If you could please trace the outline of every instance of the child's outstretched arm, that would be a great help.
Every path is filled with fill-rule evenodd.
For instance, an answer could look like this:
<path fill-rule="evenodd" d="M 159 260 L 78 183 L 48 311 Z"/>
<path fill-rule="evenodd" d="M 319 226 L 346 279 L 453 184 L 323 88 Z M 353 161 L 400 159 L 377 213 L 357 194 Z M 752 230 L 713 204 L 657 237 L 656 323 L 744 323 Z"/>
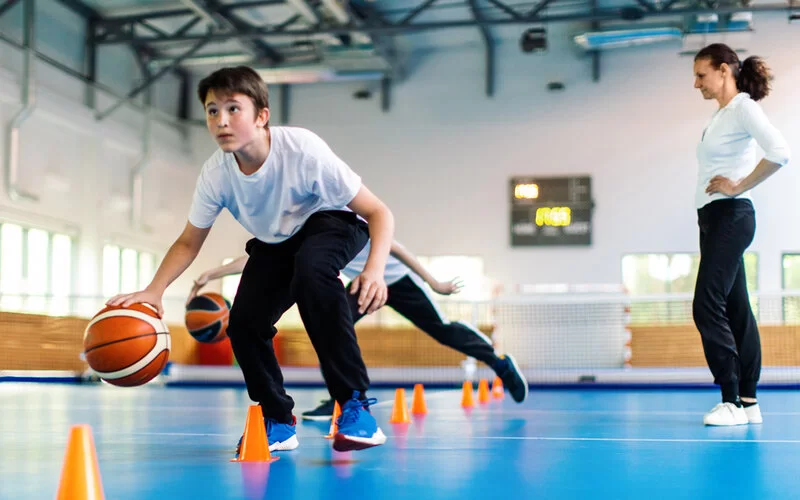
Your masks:
<path fill-rule="evenodd" d="M 222 278 L 226 276 L 238 274 L 242 273 L 249 257 L 247 254 L 234 260 L 227 264 L 208 270 L 200 274 L 200 276 L 196 279 L 187 299 L 187 303 L 197 295 L 200 289 L 210 281 Z"/>
<path fill-rule="evenodd" d="M 412 270 L 415 273 L 421 277 L 425 282 L 429 284 L 434 291 L 442 295 L 458 294 L 464 284 L 457 278 L 447 282 L 441 282 L 435 279 L 410 251 L 397 241 L 393 241 L 391 248 L 391 254 Z"/>

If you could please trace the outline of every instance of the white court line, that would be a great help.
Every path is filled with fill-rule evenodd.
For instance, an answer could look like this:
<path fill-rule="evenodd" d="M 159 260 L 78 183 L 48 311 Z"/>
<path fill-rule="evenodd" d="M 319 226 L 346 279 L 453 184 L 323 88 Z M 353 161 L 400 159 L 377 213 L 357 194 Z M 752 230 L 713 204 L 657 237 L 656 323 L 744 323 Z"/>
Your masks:
<path fill-rule="evenodd" d="M 681 438 L 632 438 L 568 437 L 524 436 L 471 436 L 470 439 L 481 440 L 518 440 L 541 441 L 568 441 L 591 442 L 646 442 L 669 443 L 762 443 L 785 444 L 800 444 L 800 440 L 762 439 L 703 439 Z M 132 433 L 128 435 L 180 436 L 193 437 L 228 437 L 232 434 L 174 433 Z M 412 436 L 416 439 L 428 440 L 432 437 L 437 440 L 450 438 L 462 440 L 464 436 Z M 387 435 L 387 438 L 398 438 L 409 439 L 409 435 Z"/>
<path fill-rule="evenodd" d="M 2 405 L 2 412 L 9 410 L 20 410 L 29 411 L 46 409 L 47 410 L 56 410 L 65 411 L 69 410 L 84 411 L 94 410 L 99 411 L 118 410 L 126 413 L 135 411 L 146 412 L 153 410 L 164 411 L 187 412 L 200 412 L 204 411 L 208 412 L 229 411 L 246 411 L 248 405 L 238 406 L 209 406 L 199 407 L 177 406 L 159 406 L 146 404 L 124 405 L 108 405 L 102 406 L 96 405 L 88 406 L 66 405 L 50 405 L 38 403 L 34 405 Z"/>
<path fill-rule="evenodd" d="M 117 437 L 138 436 L 163 436 L 186 437 L 230 437 L 236 433 L 223 434 L 219 433 L 194 433 L 172 432 L 126 432 L 118 430 L 101 431 L 95 430 L 92 430 L 96 437 L 109 436 Z M 0 431 L 0 435 L 25 435 L 30 433 L 24 430 L 22 431 Z M 55 431 L 44 432 L 38 431 L 30 431 L 40 435 L 61 435 L 63 434 Z"/>
<path fill-rule="evenodd" d="M 428 441 L 432 438 L 439 442 L 456 440 L 460 441 L 477 440 L 526 441 L 590 442 L 617 442 L 640 443 L 711 443 L 734 444 L 800 444 L 800 440 L 778 439 L 704 439 L 682 438 L 625 438 L 603 437 L 567 437 L 527 436 L 471 436 L 467 439 L 463 436 L 427 436 L 393 435 L 389 434 L 386 438 L 422 441 Z M 229 438 L 239 434 L 235 433 L 224 434 L 216 433 L 188 433 L 166 432 L 147 432 L 125 433 L 113 432 L 113 436 L 117 438 L 129 436 L 161 436 L 184 437 L 220 437 Z M 316 438 L 308 436 L 301 436 L 304 440 L 309 439 L 316 443 Z M 97 438 L 103 438 L 105 434 L 101 432 L 96 434 Z M 11 432 L 15 435 L 25 433 Z M 323 437 L 319 436 L 320 443 Z"/>
<path fill-rule="evenodd" d="M 2 411 L 19 410 L 28 411 L 44 409 L 51 410 L 75 410 L 82 411 L 95 410 L 99 411 L 118 410 L 126 412 L 135 411 L 140 411 L 144 412 L 152 410 L 182 412 L 191 412 L 242 411 L 246 410 L 248 406 L 255 403 L 249 402 L 245 403 L 241 406 L 205 406 L 201 407 L 177 405 L 173 406 L 165 406 L 155 405 L 139 402 L 124 400 L 118 405 L 94 405 L 88 406 L 66 405 L 52 405 L 37 403 L 32 405 L 16 404 L 2 406 Z M 381 407 L 394 404 L 394 395 L 370 406 L 374 407 Z M 425 395 L 426 402 L 431 400 L 440 399 L 449 395 L 446 393 L 436 393 Z M 413 391 L 409 396 L 409 391 L 406 391 L 406 399 L 409 404 L 413 397 Z M 298 408 L 295 400 L 295 412 Z"/>
<path fill-rule="evenodd" d="M 435 392 L 431 394 L 425 394 L 424 398 L 426 402 L 437 399 L 442 399 L 448 396 L 452 396 L 452 393 L 444 392 Z M 394 404 L 394 396 L 391 396 L 375 404 L 371 405 L 371 407 L 385 406 Z M 411 391 L 406 391 L 406 396 L 407 404 L 409 401 L 413 402 L 413 390 Z"/>
<path fill-rule="evenodd" d="M 545 441 L 577 441 L 600 442 L 647 442 L 670 443 L 726 443 L 791 444 L 800 444 L 800 440 L 762 439 L 701 439 L 679 438 L 603 438 L 581 437 L 555 437 L 533 436 L 522 436 L 518 437 L 508 436 L 472 436 L 472 439 L 501 440 L 522 440 Z"/>
<path fill-rule="evenodd" d="M 125 433 L 125 435 L 136 436 L 165 436 L 188 437 L 229 437 L 234 434 L 206 433 L 194 433 L 172 432 L 135 432 L 133 433 Z"/>
<path fill-rule="evenodd" d="M 503 408 L 499 414 L 492 412 L 490 407 L 477 405 L 471 409 L 474 417 L 490 416 L 500 418 L 529 415 L 582 415 L 635 416 L 693 416 L 702 415 L 706 412 L 702 410 L 692 411 L 677 411 L 663 410 L 659 411 L 631 410 L 622 411 L 606 410 L 555 410 L 513 409 Z M 179 413 L 218 412 L 240 412 L 246 410 L 246 406 L 226 407 L 195 407 L 142 405 L 133 407 L 113 406 L 82 406 L 68 405 L 64 406 L 38 405 L 27 406 L 11 406 L 5 405 L 1 408 L 3 413 L 9 413 L 13 411 L 34 411 L 43 409 L 57 411 L 93 411 L 97 412 L 118 410 L 126 413 L 135 412 L 148 412 L 153 411 Z M 438 415 L 447 417 L 463 415 L 466 410 L 460 407 L 456 408 L 429 408 L 429 415 L 434 418 Z M 761 411 L 763 416 L 800 416 L 800 412 Z M 394 399 L 374 403 L 373 407 L 383 407 L 394 404 Z M 426 396 L 426 402 L 437 398 Z"/>
<path fill-rule="evenodd" d="M 183 413 L 212 412 L 238 412 L 246 410 L 246 406 L 210 406 L 198 407 L 176 406 L 157 406 L 145 404 L 129 407 L 125 405 L 91 406 L 61 405 L 57 406 L 36 404 L 28 406 L 20 405 L 3 405 L 2 412 L 19 411 L 32 411 L 44 409 L 66 411 L 110 411 L 117 410 L 127 412 L 148 412 L 153 411 Z M 582 415 L 659 416 L 667 415 L 676 416 L 693 416 L 705 414 L 705 410 L 689 411 L 657 410 L 653 411 L 641 410 L 573 410 L 514 409 L 502 408 L 499 414 L 491 412 L 497 407 L 476 404 L 472 409 L 474 416 L 478 417 L 488 415 L 501 418 L 519 415 Z M 454 408 L 429 408 L 429 414 L 446 416 L 457 415 L 462 415 L 466 410 L 459 406 Z M 762 415 L 769 416 L 800 416 L 799 412 L 762 411 Z M 394 404 L 394 398 L 390 398 L 372 405 L 372 407 L 382 407 Z M 429 396 L 425 396 L 426 402 L 440 398 L 439 393 Z"/>
<path fill-rule="evenodd" d="M 487 415 L 491 415 L 500 418 L 518 415 L 530 415 L 537 414 L 546 415 L 550 414 L 557 415 L 561 415 L 565 414 L 570 415 L 625 415 L 629 416 L 648 415 L 672 415 L 679 416 L 683 415 L 693 416 L 705 414 L 707 410 L 686 411 L 670 410 L 569 410 L 571 409 L 557 410 L 523 409 L 513 409 L 503 408 L 497 413 L 493 413 L 491 408 L 484 406 L 480 406 L 476 404 L 472 409 L 476 416 Z M 437 408 L 429 409 L 429 413 L 443 414 L 462 414 L 465 410 L 459 407 L 457 408 Z M 762 415 L 799 416 L 800 412 L 768 412 L 762 410 Z M 490 410 L 485 412 L 478 412 L 483 409 Z"/>

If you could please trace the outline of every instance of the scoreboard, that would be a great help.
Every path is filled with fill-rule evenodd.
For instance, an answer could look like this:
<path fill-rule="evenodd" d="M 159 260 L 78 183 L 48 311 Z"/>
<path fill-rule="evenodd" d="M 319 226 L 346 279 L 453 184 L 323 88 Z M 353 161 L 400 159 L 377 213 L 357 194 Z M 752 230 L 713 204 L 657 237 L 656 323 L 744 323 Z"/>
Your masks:
<path fill-rule="evenodd" d="M 511 247 L 540 246 L 586 246 L 591 244 L 593 203 L 591 195 L 591 178 L 587 176 L 571 176 L 567 177 L 513 177 L 510 183 L 510 213 Z"/>

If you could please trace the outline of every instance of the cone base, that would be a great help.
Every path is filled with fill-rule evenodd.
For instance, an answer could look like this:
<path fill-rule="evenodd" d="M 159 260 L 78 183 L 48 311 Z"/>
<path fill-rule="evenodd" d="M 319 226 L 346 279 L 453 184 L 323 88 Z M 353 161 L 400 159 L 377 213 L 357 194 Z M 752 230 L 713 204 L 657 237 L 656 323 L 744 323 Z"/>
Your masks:
<path fill-rule="evenodd" d="M 252 459 L 238 459 L 240 458 L 231 459 L 230 462 L 254 463 L 270 463 L 279 460 L 280 457 L 276 456 L 272 456 L 268 458 L 260 460 Z"/>

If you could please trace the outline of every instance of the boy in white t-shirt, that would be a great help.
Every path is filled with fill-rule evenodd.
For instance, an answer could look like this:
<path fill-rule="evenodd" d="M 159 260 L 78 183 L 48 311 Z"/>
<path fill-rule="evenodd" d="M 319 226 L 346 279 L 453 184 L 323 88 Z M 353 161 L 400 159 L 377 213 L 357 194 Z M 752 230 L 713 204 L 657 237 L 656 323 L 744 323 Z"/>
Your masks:
<path fill-rule="evenodd" d="M 384 444 L 386 438 L 367 408 L 376 401 L 364 397 L 370 381 L 357 343 L 345 289 L 338 277 L 340 271 L 371 240 L 372 244 L 365 270 L 353 280 L 359 285 L 359 312 L 371 313 L 386 303 L 387 289 L 383 276 L 393 237 L 394 223 L 391 211 L 361 183 L 361 178 L 314 133 L 300 128 L 269 126 L 268 88 L 252 68 L 242 66 L 219 69 L 198 84 L 198 96 L 204 107 L 208 129 L 220 147 L 205 163 L 197 182 L 186 228 L 168 251 L 149 286 L 143 291 L 115 296 L 107 304 L 127 306 L 137 302 L 150 303 L 163 315 L 162 298 L 164 291 L 196 258 L 217 216 L 224 207 L 254 237 L 245 244 L 248 259 L 230 315 L 227 332 L 251 399 L 261 405 L 271 451 L 297 448 L 293 399 L 285 393 L 282 374 L 273 349 L 276 322 L 295 302 L 316 352 L 329 391 L 343 408 L 333 446 L 336 451 L 356 450 Z"/>

